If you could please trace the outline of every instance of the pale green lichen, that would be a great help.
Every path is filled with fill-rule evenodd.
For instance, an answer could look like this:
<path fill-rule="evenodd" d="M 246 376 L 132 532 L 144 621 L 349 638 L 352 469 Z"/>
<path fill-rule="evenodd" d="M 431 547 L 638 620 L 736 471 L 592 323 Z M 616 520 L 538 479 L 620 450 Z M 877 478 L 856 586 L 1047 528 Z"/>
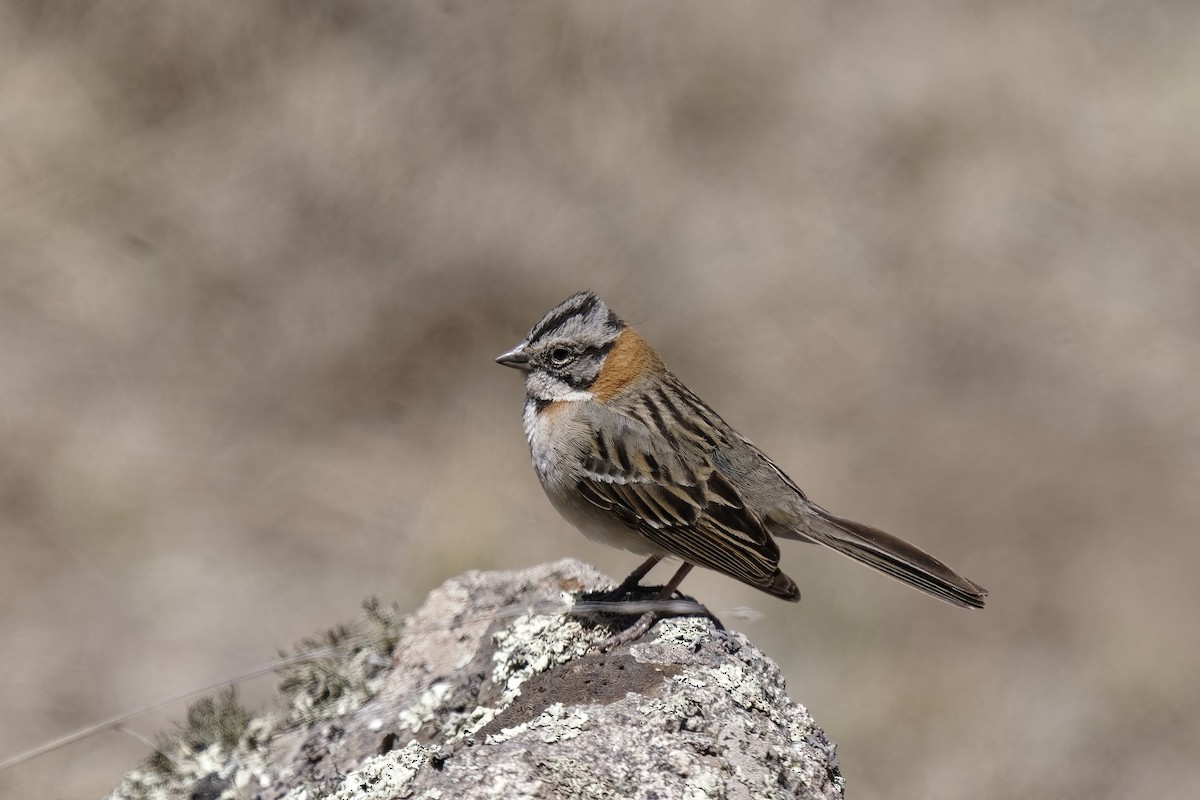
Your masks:
<path fill-rule="evenodd" d="M 178 726 L 177 731 L 161 739 L 158 750 L 139 767 L 127 773 L 121 785 L 110 796 L 116 800 L 156 800 L 176 796 L 201 779 L 209 779 L 221 798 L 235 798 L 245 795 L 242 791 L 257 779 L 264 766 L 265 743 L 274 734 L 278 720 L 272 715 L 255 718 L 237 702 L 235 690 L 230 689 L 197 701 L 189 707 L 186 722 Z"/>
<path fill-rule="evenodd" d="M 319 796 L 330 800 L 363 800 L 367 798 L 408 796 L 411 781 L 430 760 L 431 752 L 414 741 L 403 748 L 367 760 L 358 769 L 346 774 L 332 794 L 323 793 Z M 284 800 L 315 800 L 315 796 L 305 787 L 297 787 L 284 796 Z M 440 793 L 425 792 L 420 796 L 435 800 L 440 797 Z"/>
<path fill-rule="evenodd" d="M 421 728 L 439 718 L 438 711 L 453 692 L 453 684 L 448 681 L 438 681 L 422 694 L 416 703 L 400 711 L 398 715 L 399 728 L 416 734 Z"/>
<path fill-rule="evenodd" d="M 502 709 L 483 706 L 478 706 L 463 714 L 451 714 L 443 733 L 447 741 L 457 740 L 477 732 L 490 723 Z"/>
<path fill-rule="evenodd" d="M 747 785 L 753 796 L 783 797 L 791 786 L 840 779 L 821 758 L 804 757 L 812 730 L 806 712 L 788 699 L 781 680 L 768 669 L 743 655 L 710 667 L 694 665 L 674 675 L 656 695 L 639 697 L 641 713 L 664 712 L 667 731 L 686 730 L 700 735 L 668 756 L 669 773 L 685 780 L 682 797 L 698 800 L 725 796 L 731 784 Z M 268 774 L 260 757 L 263 742 L 280 725 L 306 719 L 320 719 L 354 709 L 375 692 L 378 673 L 386 667 L 400 625 L 375 612 L 376 636 L 342 627 L 301 646 L 313 656 L 285 673 L 290 713 L 251 720 L 231 707 L 201 704 L 182 742 L 153 776 L 137 783 L 134 772 L 114 797 L 153 800 L 199 792 L 226 800 L 250 797 L 282 776 Z M 416 795 L 413 783 L 425 765 L 489 724 L 520 695 L 528 679 L 586 654 L 609 633 L 601 626 L 586 625 L 570 613 L 542 614 L 529 612 L 492 634 L 490 681 L 473 681 L 456 691 L 454 681 L 442 680 L 430 686 L 406 708 L 392 712 L 403 744 L 405 732 L 442 739 L 443 747 L 424 747 L 416 741 L 368 761 L 348 775 L 324 778 L 292 790 L 287 800 L 331 797 L 348 800 L 379 796 L 416 797 L 439 800 L 441 793 L 434 788 Z M 765 717 L 779 729 L 788 744 L 776 737 L 770 752 L 776 766 L 772 774 L 747 778 L 737 759 L 720 755 L 712 718 L 728 710 L 728 703 Z M 553 703 L 531 720 L 490 734 L 484 744 L 493 745 L 518 737 L 550 743 L 572 740 L 591 728 L 596 711 Z M 669 660 L 681 649 L 697 652 L 711 634 L 707 620 L 683 617 L 659 623 L 652 634 L 630 648 L 636 660 Z M 615 796 L 585 759 L 556 756 L 539 760 L 536 771 L 562 797 L 609 799 Z M 736 636 L 723 639 L 728 655 L 738 653 Z M 459 658 L 463 669 L 487 653 Z M 657 646 L 668 646 L 663 656 L 651 657 Z M 479 696 L 496 698 L 482 706 Z M 369 723 L 382 730 L 385 720 Z"/>
<path fill-rule="evenodd" d="M 579 620 L 564 613 L 552 615 L 530 613 L 515 619 L 513 623 L 493 636 L 494 645 L 492 679 L 494 684 L 503 688 L 502 702 L 505 706 L 520 693 L 520 685 L 530 677 L 586 654 L 596 643 L 594 629 L 585 627 Z M 564 601 L 569 604 L 572 598 L 564 593 Z"/>
<path fill-rule="evenodd" d="M 805 745 L 805 739 L 812 731 L 805 709 L 788 698 L 781 685 L 767 685 L 737 662 L 727 662 L 715 669 L 706 669 L 707 673 L 713 676 L 717 685 L 727 692 L 734 703 L 747 710 L 751 710 L 768 718 L 782 731 L 786 732 L 789 743 L 796 745 Z M 790 772 L 798 776 L 809 776 L 814 770 L 814 765 L 794 759 L 791 749 L 783 748 L 777 752 L 781 765 Z M 834 779 L 840 785 L 841 777 Z"/>
<path fill-rule="evenodd" d="M 397 608 L 382 606 L 373 598 L 364 603 L 365 614 L 350 625 L 341 625 L 301 642 L 295 655 L 280 654 L 289 662 L 281 670 L 280 692 L 287 700 L 292 721 L 308 723 L 344 715 L 360 707 L 376 693 L 399 637 L 403 622 Z"/>
<path fill-rule="evenodd" d="M 568 712 L 562 703 L 555 703 L 548 707 L 536 718 L 487 736 L 485 743 L 490 745 L 503 742 L 529 730 L 536 730 L 541 741 L 548 744 L 577 737 L 581 732 L 590 728 L 590 718 L 587 713 L 578 708 Z"/>
<path fill-rule="evenodd" d="M 589 764 L 568 756 L 550 756 L 540 761 L 537 765 L 539 776 L 548 784 L 553 796 L 564 798 L 578 798 L 582 800 L 624 800 L 623 796 L 609 787 L 610 779 L 600 775 Z"/>
<path fill-rule="evenodd" d="M 401 624 L 398 610 L 369 599 L 364 605 L 365 614 L 349 626 L 341 626 L 299 643 L 296 655 L 283 654 L 286 664 L 280 668 L 281 690 L 289 708 L 287 713 L 266 712 L 256 717 L 237 703 L 233 689 L 197 701 L 189 707 L 186 722 L 160 742 L 158 751 L 129 773 L 111 796 L 115 800 L 153 800 L 190 795 L 197 781 L 207 781 L 206 792 L 224 799 L 246 797 L 254 784 L 261 788 L 274 780 L 265 766 L 266 744 L 279 730 L 297 722 L 324 719 L 349 712 L 373 696 L 398 639 Z"/>
<path fill-rule="evenodd" d="M 454 698 L 451 684 L 443 682 L 435 683 L 412 705 L 397 713 L 400 729 L 414 734 L 432 724 L 444 742 L 454 743 L 479 732 L 520 695 L 522 685 L 531 677 L 586 654 L 606 632 L 603 628 L 587 628 L 576 618 L 565 612 L 550 614 L 530 612 L 514 619 L 511 624 L 493 634 L 491 683 L 500 689 L 500 697 L 490 706 L 475 704 L 461 711 L 445 708 Z M 565 592 L 561 598 L 568 609 L 573 597 Z M 571 734 L 569 725 L 563 732 L 567 739 Z"/>
<path fill-rule="evenodd" d="M 784 721 L 778 713 L 777 709 L 770 705 L 765 696 L 764 688 L 759 680 L 744 669 L 741 664 L 734 662 L 725 662 L 715 669 L 705 670 L 715 678 L 715 683 L 727 692 L 735 704 L 745 709 L 763 712 L 781 725 Z"/>
<path fill-rule="evenodd" d="M 765 677 L 746 664 L 735 660 L 727 660 L 716 667 L 695 667 L 673 676 L 674 690 L 642 701 L 637 708 L 642 714 L 662 713 L 675 720 L 682 730 L 703 731 L 705 709 L 712 704 L 701 699 L 702 694 L 718 689 L 727 695 L 732 704 L 766 718 L 784 734 L 791 747 L 782 747 L 774 751 L 783 770 L 796 776 L 802 783 L 809 784 L 827 769 L 827 765 L 799 758 L 794 754 L 811 749 L 807 740 L 813 730 L 806 711 L 788 697 L 781 681 Z M 699 774 L 689 776 L 685 798 L 723 797 L 726 787 L 718 774 L 706 778 Z M 780 796 L 778 778 L 765 775 L 759 790 L 764 797 Z M 663 639 L 687 643 L 690 635 L 686 621 L 681 621 L 679 633 L 671 632 L 665 625 Z M 721 760 L 728 770 L 726 779 L 746 784 L 746 776 L 740 766 Z M 842 778 L 836 775 L 831 779 L 840 787 Z M 686 770 L 678 766 L 679 774 L 686 774 Z"/>
<path fill-rule="evenodd" d="M 397 712 L 398 729 L 414 734 L 430 726 L 443 741 L 450 742 L 482 728 L 494 718 L 499 710 L 476 704 L 461 710 L 446 707 L 449 702 L 461 702 L 461 698 L 455 699 L 454 686 L 448 682 L 436 682 L 413 704 Z"/>
<path fill-rule="evenodd" d="M 682 691 L 668 691 L 656 696 L 646 698 L 637 706 L 637 710 L 644 715 L 661 712 L 682 722 L 700 714 L 702 710 L 686 690 Z M 672 676 L 672 681 L 681 687 L 703 688 L 707 685 L 700 672 L 690 670 Z"/>
<path fill-rule="evenodd" d="M 710 638 L 710 622 L 708 618 L 700 616 L 674 618 L 662 621 L 654 629 L 658 634 L 656 641 L 663 643 L 678 643 L 693 651 Z"/>
<path fill-rule="evenodd" d="M 715 800 L 725 797 L 725 784 L 718 774 L 705 772 L 691 776 L 686 780 L 683 795 L 683 800 Z"/>
<path fill-rule="evenodd" d="M 509 625 L 493 634 L 491 682 L 501 689 L 500 698 L 491 706 L 477 706 L 467 713 L 452 713 L 446 716 L 443 734 L 448 742 L 473 735 L 485 727 L 520 695 L 522 685 L 531 677 L 586 654 L 608 633 L 602 628 L 587 627 L 566 611 L 557 614 L 529 613 L 517 618 Z M 568 610 L 574 598 L 565 592 L 561 597 Z"/>

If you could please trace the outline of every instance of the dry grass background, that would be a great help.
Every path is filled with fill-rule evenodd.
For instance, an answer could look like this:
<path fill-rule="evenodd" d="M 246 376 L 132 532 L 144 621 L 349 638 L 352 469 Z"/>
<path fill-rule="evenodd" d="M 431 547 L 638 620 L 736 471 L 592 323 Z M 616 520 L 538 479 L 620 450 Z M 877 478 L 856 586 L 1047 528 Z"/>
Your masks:
<path fill-rule="evenodd" d="M 307 2 L 7 2 L 0 5 L 0 708 L 0 756 L 260 662 L 378 593 L 411 609 L 431 587 L 468 568 L 513 568 L 573 554 L 621 577 L 633 557 L 587 543 L 552 512 L 525 461 L 518 376 L 490 362 L 552 304 L 579 288 L 593 287 L 655 343 L 673 369 L 828 507 L 917 541 L 992 590 L 982 614 L 951 609 L 815 547 L 785 545 L 785 563 L 806 594 L 794 607 L 706 573 L 686 586 L 713 607 L 755 606 L 765 618 L 739 625 L 783 665 L 792 692 L 830 733 L 855 797 L 1185 798 L 1200 788 L 1200 535 L 1200 5 L 1184 2 L 949 3 Z M 0 774 L 0 792 L 9 797 L 96 797 L 148 748 L 110 732 Z M 148 734 L 183 716 L 182 703 L 132 725 Z"/>

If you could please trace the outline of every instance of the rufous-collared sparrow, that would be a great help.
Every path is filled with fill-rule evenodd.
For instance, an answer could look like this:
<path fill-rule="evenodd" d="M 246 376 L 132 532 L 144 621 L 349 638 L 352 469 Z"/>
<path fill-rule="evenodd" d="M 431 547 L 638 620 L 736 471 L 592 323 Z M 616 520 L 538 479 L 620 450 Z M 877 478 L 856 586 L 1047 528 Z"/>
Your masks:
<path fill-rule="evenodd" d="M 987 591 L 920 549 L 886 532 L 833 515 L 813 502 L 769 457 L 738 433 L 670 372 L 647 342 L 591 292 L 578 292 L 545 314 L 520 344 L 495 359 L 498 363 L 524 371 L 526 393 L 523 420 L 535 470 L 547 496 L 559 513 L 588 537 L 649 557 L 619 586 L 618 594 L 631 591 L 659 560 L 673 555 L 684 562 L 658 597 L 669 598 L 694 564 L 710 568 L 785 600 L 799 601 L 800 593 L 794 581 L 779 569 L 780 550 L 774 537 L 820 543 L 953 605 L 981 608 Z M 638 636 L 654 622 L 650 611 L 633 627 Z"/>

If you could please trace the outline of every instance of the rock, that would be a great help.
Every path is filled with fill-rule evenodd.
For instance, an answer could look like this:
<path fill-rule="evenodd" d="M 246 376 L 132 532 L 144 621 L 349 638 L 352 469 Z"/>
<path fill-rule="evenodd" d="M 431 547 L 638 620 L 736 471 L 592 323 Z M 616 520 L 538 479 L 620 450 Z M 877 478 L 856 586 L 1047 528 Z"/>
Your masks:
<path fill-rule="evenodd" d="M 608 588 L 612 583 L 588 564 L 567 560 L 514 572 L 468 572 L 433 591 L 421 608 L 402 622 L 374 605 L 356 628 L 342 628 L 305 645 L 307 653 L 283 670 L 283 710 L 251 719 L 229 694 L 193 705 L 188 722 L 147 764 L 129 773 L 112 798 L 248 797 L 275 800 L 397 798 L 841 798 L 843 785 L 832 746 L 803 707 L 790 700 L 777 667 L 741 634 L 723 631 L 708 617 L 679 617 L 658 622 L 642 639 L 605 655 L 594 648 L 612 632 L 582 616 L 562 611 L 583 591 Z"/>

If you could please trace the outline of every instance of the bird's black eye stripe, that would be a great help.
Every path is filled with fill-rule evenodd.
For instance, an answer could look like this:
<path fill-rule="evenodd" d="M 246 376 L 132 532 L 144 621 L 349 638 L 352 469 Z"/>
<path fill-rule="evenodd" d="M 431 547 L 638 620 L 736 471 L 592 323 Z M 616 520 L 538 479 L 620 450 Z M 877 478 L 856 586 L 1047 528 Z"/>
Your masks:
<path fill-rule="evenodd" d="M 551 366 L 558 367 L 563 367 L 580 358 L 591 358 L 606 355 L 614 343 L 610 342 L 600 346 L 588 346 L 581 350 L 565 345 L 561 345 L 551 348 L 547 354 L 547 358 Z"/>
<path fill-rule="evenodd" d="M 605 343 L 605 344 L 597 346 L 591 346 L 587 347 L 582 351 L 581 355 L 585 357 L 599 356 L 606 355 L 612 348 L 615 343 L 615 339 Z"/>

